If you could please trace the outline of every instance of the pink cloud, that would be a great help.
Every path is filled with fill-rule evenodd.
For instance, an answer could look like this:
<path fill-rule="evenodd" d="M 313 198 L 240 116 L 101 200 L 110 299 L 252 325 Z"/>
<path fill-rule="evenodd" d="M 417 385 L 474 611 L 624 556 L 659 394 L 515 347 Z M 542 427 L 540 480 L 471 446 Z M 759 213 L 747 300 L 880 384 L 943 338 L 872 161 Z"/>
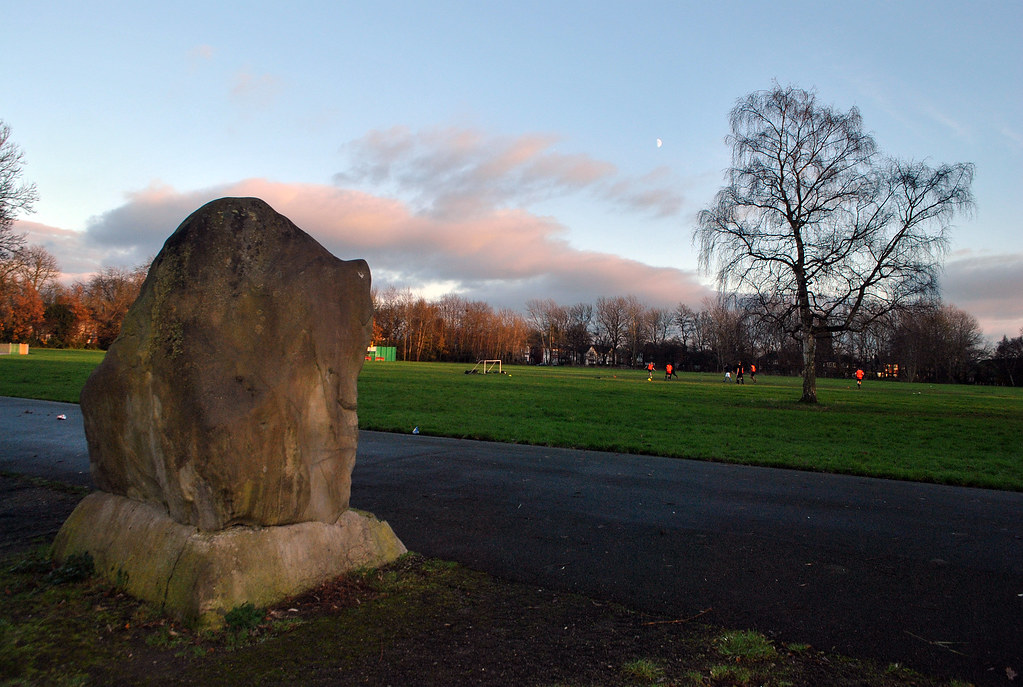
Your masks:
<path fill-rule="evenodd" d="M 521 308 L 528 298 L 551 297 L 564 302 L 590 302 L 600 296 L 633 293 L 652 306 L 667 306 L 683 301 L 697 304 L 706 293 L 693 274 L 681 270 L 656 268 L 608 254 L 575 249 L 564 240 L 565 228 L 557 222 L 519 208 L 492 208 L 466 219 L 454 220 L 416 212 L 401 202 L 362 191 L 310 184 L 287 184 L 261 179 L 252 179 L 204 190 L 182 193 L 165 186 L 153 186 L 131 194 L 125 204 L 91 220 L 85 231 L 70 231 L 47 227 L 34 227 L 34 236 L 51 236 L 49 248 L 63 264 L 77 255 L 95 271 L 107 265 L 134 266 L 157 253 L 165 240 L 189 214 L 208 201 L 225 196 L 259 196 L 321 242 L 329 250 L 343 259 L 366 258 L 374 272 L 376 286 L 385 286 L 383 274 L 414 288 L 440 282 L 456 284 L 460 293 L 486 300 L 496 307 Z"/>

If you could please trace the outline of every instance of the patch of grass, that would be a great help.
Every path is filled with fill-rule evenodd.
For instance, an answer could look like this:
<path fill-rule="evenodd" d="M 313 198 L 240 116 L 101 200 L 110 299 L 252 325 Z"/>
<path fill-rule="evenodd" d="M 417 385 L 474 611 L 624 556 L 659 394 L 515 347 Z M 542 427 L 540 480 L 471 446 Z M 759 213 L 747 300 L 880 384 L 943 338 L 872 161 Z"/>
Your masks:
<path fill-rule="evenodd" d="M 63 350 L 31 348 L 28 355 L 10 355 L 0 356 L 0 396 L 8 396 L 77 403 L 81 389 L 92 370 L 100 363 L 105 355 L 105 351 L 87 350 Z"/>
<path fill-rule="evenodd" d="M 224 620 L 228 628 L 236 632 L 247 632 L 253 630 L 261 624 L 266 615 L 264 610 L 256 607 L 250 603 L 245 603 L 241 605 L 233 608 L 225 614 Z"/>
<path fill-rule="evenodd" d="M 663 680 L 665 672 L 663 668 L 655 662 L 649 659 L 642 658 L 633 660 L 628 662 L 622 667 L 622 671 L 630 681 L 648 684 L 656 683 Z"/>
<path fill-rule="evenodd" d="M 94 574 L 94 560 L 89 552 L 70 554 L 61 566 L 55 568 L 44 578 L 46 582 L 57 584 L 71 583 L 86 580 Z"/>
<path fill-rule="evenodd" d="M 763 376 L 756 385 L 723 384 L 717 375 L 683 373 L 680 380 L 647 382 L 643 371 L 586 368 L 504 367 L 512 374 L 464 375 L 465 365 L 397 362 L 365 364 L 359 382 L 359 419 L 361 428 L 408 433 L 418 425 L 422 434 L 655 455 L 1023 491 L 1023 468 L 1018 449 L 1023 443 L 1023 389 L 872 381 L 859 390 L 849 380 L 819 379 L 819 406 L 799 404 L 801 379 Z"/>
<path fill-rule="evenodd" d="M 754 631 L 744 630 L 746 631 L 728 631 L 719 636 L 715 643 L 717 651 L 723 656 L 745 661 L 759 661 L 775 658 L 778 654 L 772 642 L 762 634 Z"/>
<path fill-rule="evenodd" d="M 715 665 L 710 668 L 709 674 L 712 681 L 717 684 L 722 684 L 747 685 L 751 684 L 755 676 L 750 670 L 742 666 L 724 665 Z"/>

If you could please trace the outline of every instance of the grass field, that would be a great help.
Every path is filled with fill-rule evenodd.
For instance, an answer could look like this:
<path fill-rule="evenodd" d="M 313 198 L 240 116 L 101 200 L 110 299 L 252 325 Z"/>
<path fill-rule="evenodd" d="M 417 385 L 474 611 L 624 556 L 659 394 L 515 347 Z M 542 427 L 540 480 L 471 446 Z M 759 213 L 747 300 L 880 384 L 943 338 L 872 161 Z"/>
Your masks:
<path fill-rule="evenodd" d="M 60 350 L 31 348 L 29 355 L 0 355 L 0 396 L 8 396 L 78 403 L 80 391 L 90 373 L 103 359 L 105 352 L 92 350 Z"/>
<path fill-rule="evenodd" d="M 359 419 L 361 428 L 408 433 L 418 426 L 423 434 L 689 458 L 1023 491 L 1023 389 L 866 381 L 860 390 L 852 380 L 821 379 L 818 383 L 819 406 L 799 405 L 801 379 L 761 376 L 757 384 L 724 384 L 719 375 L 682 373 L 679 380 L 663 381 L 663 372 L 648 383 L 645 371 L 584 368 L 504 367 L 506 374 L 466 375 L 467 365 L 399 362 L 365 364 L 359 382 Z M 75 401 L 89 371 L 102 359 L 102 352 L 33 350 L 29 356 L 0 357 L 0 395 Z"/>

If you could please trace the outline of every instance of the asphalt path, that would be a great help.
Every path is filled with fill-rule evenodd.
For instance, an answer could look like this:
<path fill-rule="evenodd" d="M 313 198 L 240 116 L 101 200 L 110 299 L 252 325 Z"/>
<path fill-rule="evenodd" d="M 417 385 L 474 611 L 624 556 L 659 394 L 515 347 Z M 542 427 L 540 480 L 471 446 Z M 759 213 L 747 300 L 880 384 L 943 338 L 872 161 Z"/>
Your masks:
<path fill-rule="evenodd" d="M 1010 674 L 1023 674 L 1023 494 L 647 457 L 362 431 L 353 481 L 352 504 L 388 521 L 410 550 L 462 563 L 503 578 L 619 602 L 670 619 L 693 618 L 725 627 L 759 629 L 781 642 L 806 642 L 820 649 L 903 664 L 923 672 L 993 685 L 1011 685 Z M 79 406 L 0 397 L 0 470 L 90 485 L 87 453 Z"/>

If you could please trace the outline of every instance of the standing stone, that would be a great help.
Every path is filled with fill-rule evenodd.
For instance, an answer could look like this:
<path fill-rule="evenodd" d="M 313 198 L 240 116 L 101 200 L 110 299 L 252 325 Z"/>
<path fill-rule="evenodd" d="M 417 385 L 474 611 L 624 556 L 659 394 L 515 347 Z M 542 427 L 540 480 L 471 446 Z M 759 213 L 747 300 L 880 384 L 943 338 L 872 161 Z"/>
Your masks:
<path fill-rule="evenodd" d="M 111 571 L 130 562 L 142 594 L 182 596 L 174 604 L 186 615 L 204 615 L 227 600 L 186 600 L 188 588 L 220 588 L 226 570 L 236 579 L 233 602 L 265 597 L 266 579 L 246 585 L 243 558 L 266 570 L 308 568 L 296 574 L 301 586 L 334 570 L 336 558 L 351 566 L 340 530 L 362 527 L 358 547 L 373 549 L 382 522 L 364 523 L 348 511 L 358 432 L 356 408 L 357 381 L 373 326 L 369 268 L 363 260 L 340 261 L 298 227 L 257 198 L 225 198 L 205 205 L 187 218 L 165 243 L 123 323 L 121 333 L 82 390 L 81 403 L 93 477 L 101 496 L 85 500 L 57 537 L 58 554 L 87 549 Z M 405 550 L 392 534 L 393 541 L 353 564 L 380 562 Z M 88 521 L 109 519 L 105 533 L 89 533 Z M 302 552 L 303 543 L 323 549 L 326 540 L 334 552 Z M 226 562 L 206 560 L 221 549 L 229 551 Z M 213 579 L 194 580 L 195 570 L 210 570 Z M 192 561 L 189 571 L 171 570 L 182 560 Z M 242 540 L 235 526 L 256 528 Z M 326 555 L 310 567 L 302 559 Z M 239 559 L 238 541 L 245 541 L 245 555 Z M 290 589 L 291 581 L 268 586 Z"/>

